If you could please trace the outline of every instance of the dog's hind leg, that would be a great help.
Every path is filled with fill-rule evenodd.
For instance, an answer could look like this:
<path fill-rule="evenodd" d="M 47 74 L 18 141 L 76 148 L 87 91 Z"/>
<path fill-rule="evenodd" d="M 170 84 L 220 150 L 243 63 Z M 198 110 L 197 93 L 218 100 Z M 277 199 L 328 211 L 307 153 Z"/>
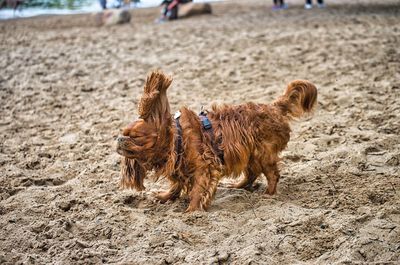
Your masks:
<path fill-rule="evenodd" d="M 275 163 L 264 167 L 263 172 L 266 177 L 268 182 L 268 186 L 266 192 L 264 192 L 268 195 L 274 195 L 276 192 L 277 184 L 279 180 L 280 176 L 279 171 L 277 164 L 278 163 Z"/>
<path fill-rule="evenodd" d="M 245 170 L 243 179 L 239 182 L 228 185 L 228 188 L 244 189 L 252 191 L 254 181 L 257 179 L 260 174 L 260 173 L 253 169 L 250 166 Z"/>

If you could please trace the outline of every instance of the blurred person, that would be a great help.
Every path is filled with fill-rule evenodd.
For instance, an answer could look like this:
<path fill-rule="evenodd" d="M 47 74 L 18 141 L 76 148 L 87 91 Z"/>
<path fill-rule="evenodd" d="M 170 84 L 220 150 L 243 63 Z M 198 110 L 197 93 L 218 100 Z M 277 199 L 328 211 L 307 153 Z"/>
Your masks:
<path fill-rule="evenodd" d="M 131 6 L 131 2 L 133 1 L 130 0 L 115 0 L 113 4 L 113 8 L 129 8 Z M 136 5 L 136 4 L 140 2 L 140 0 L 134 0 L 133 2 L 135 7 Z"/>
<path fill-rule="evenodd" d="M 311 9 L 313 7 L 312 0 L 306 0 L 306 2 L 304 8 L 307 9 Z M 317 0 L 318 6 L 320 8 L 321 8 L 325 7 L 324 2 L 323 0 Z"/>
<path fill-rule="evenodd" d="M 132 0 L 134 8 L 135 7 L 137 7 L 140 2 L 140 0 Z M 130 2 L 132 1 L 130 0 L 129 0 Z"/>
<path fill-rule="evenodd" d="M 162 17 L 157 21 L 159 22 L 163 22 L 167 20 L 173 20 L 178 18 L 178 10 L 179 4 L 183 4 L 185 3 L 192 2 L 192 0 L 164 0 L 161 4 L 161 6 L 164 6 L 162 10 Z"/>
<path fill-rule="evenodd" d="M 107 0 L 99 0 L 99 2 L 103 10 L 107 9 Z"/>
<path fill-rule="evenodd" d="M 8 7 L 13 9 L 13 14 L 15 18 L 15 14 L 16 10 L 19 10 L 20 13 L 22 10 L 22 5 L 24 4 L 24 0 L 0 0 L 0 9 Z"/>
<path fill-rule="evenodd" d="M 288 5 L 284 3 L 284 0 L 273 0 L 273 4 L 274 4 L 272 8 L 274 10 L 287 9 L 288 7 Z"/>

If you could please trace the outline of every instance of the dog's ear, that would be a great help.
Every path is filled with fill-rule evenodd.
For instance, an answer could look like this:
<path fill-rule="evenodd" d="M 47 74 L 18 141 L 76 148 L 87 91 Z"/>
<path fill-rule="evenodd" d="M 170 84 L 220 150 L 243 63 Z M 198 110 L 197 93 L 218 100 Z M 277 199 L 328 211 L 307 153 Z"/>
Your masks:
<path fill-rule="evenodd" d="M 144 92 L 140 101 L 138 111 L 141 118 L 147 122 L 154 123 L 158 127 L 160 127 L 163 119 L 167 116 L 170 116 L 170 110 L 169 103 L 167 97 L 166 92 L 172 82 L 172 78 L 166 75 L 160 71 L 152 71 L 148 76 L 144 88 Z"/>
<path fill-rule="evenodd" d="M 146 173 L 146 172 L 145 168 L 136 161 L 133 159 L 125 158 L 127 157 L 122 157 L 121 166 L 121 173 L 122 177 L 120 183 L 122 188 L 130 188 L 130 189 L 134 188 L 138 191 L 141 191 L 145 189 L 145 188 L 143 184 Z"/>

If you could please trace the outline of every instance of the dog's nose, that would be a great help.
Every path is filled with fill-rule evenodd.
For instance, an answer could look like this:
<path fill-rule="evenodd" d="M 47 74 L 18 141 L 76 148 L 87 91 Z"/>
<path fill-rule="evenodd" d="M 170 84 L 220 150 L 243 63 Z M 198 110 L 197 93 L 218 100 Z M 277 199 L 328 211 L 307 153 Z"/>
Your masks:
<path fill-rule="evenodd" d="M 123 137 L 119 136 L 117 138 L 117 142 L 123 142 Z"/>

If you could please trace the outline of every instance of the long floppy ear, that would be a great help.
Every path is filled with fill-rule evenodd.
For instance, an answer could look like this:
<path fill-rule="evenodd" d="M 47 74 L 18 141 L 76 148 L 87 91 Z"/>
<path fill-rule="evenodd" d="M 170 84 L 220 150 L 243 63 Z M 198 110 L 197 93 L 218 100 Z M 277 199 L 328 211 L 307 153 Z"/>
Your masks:
<path fill-rule="evenodd" d="M 169 103 L 167 97 L 166 92 L 172 82 L 172 78 L 166 75 L 160 71 L 152 71 L 148 76 L 144 88 L 144 92 L 140 101 L 138 111 L 141 118 L 148 122 L 154 123 L 159 128 L 163 119 L 163 118 L 170 115 L 170 110 Z"/>
<path fill-rule="evenodd" d="M 143 183 L 146 173 L 146 172 L 145 168 L 136 161 L 133 159 L 123 157 L 121 161 L 121 174 L 122 176 L 120 184 L 122 188 L 130 188 L 130 189 L 134 188 L 138 191 L 141 191 L 145 189 Z"/>

